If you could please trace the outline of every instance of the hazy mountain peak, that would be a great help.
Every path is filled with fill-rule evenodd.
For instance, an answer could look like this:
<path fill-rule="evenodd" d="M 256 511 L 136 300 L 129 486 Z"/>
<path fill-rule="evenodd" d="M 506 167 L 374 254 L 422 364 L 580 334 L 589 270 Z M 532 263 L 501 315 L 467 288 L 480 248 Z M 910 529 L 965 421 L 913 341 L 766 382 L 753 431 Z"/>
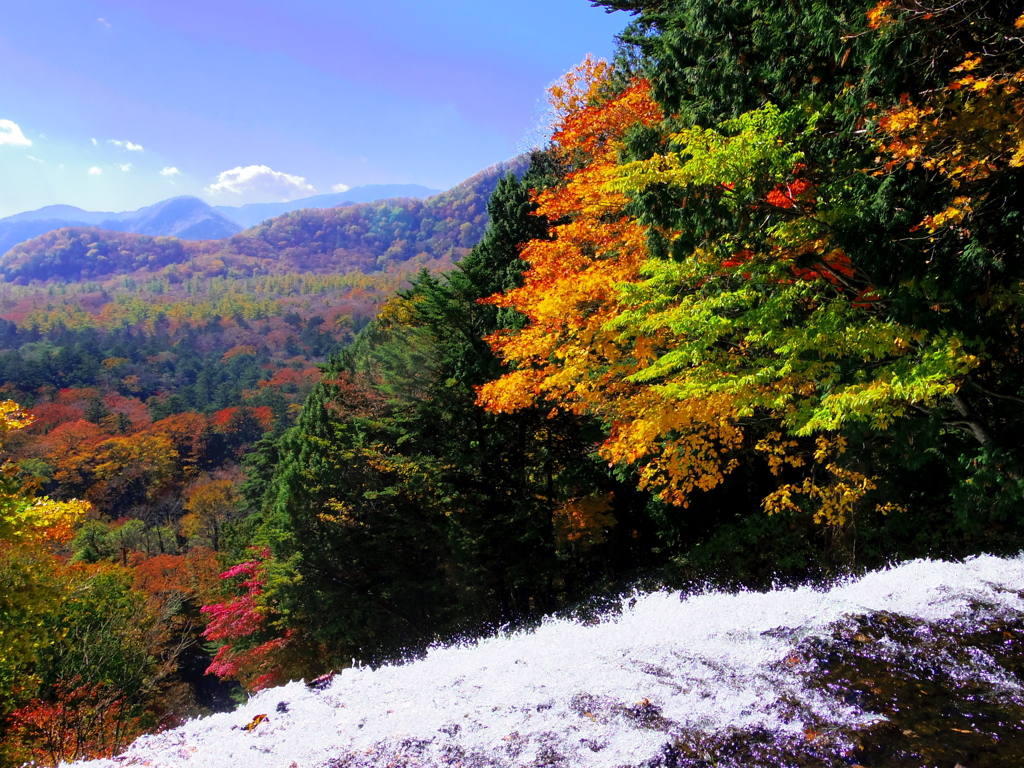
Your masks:
<path fill-rule="evenodd" d="M 117 213 L 107 212 L 92 212 L 68 205 L 54 205 L 0 219 L 0 254 L 5 253 L 17 244 L 56 229 L 67 227 L 96 226 L 106 230 L 158 236 L 172 236 L 186 240 L 220 239 L 239 233 L 243 227 L 199 198 L 192 196 L 179 196 L 133 211 Z"/>

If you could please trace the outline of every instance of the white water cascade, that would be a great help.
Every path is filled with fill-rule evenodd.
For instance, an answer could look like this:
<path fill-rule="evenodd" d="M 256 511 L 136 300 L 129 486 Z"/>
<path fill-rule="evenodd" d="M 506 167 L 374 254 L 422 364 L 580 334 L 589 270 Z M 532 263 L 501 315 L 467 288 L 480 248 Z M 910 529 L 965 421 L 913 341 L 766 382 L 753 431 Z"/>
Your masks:
<path fill-rule="evenodd" d="M 673 745 L 689 744 L 697 755 L 701 741 L 738 733 L 838 757 L 807 765 L 856 765 L 857 735 L 880 724 L 886 716 L 862 707 L 862 700 L 813 681 L 832 664 L 811 653 L 832 643 L 871 645 L 898 668 L 911 663 L 889 635 L 862 629 L 871 617 L 911 627 L 907 632 L 927 643 L 943 626 L 956 638 L 979 626 L 998 627 L 1000 645 L 1024 641 L 1010 626 L 1024 620 L 1024 556 L 1011 559 L 983 556 L 960 563 L 915 561 L 821 590 L 808 587 L 763 593 L 645 594 L 625 601 L 622 612 L 594 625 L 549 619 L 536 629 L 430 651 L 425 658 L 402 665 L 346 669 L 320 691 L 298 682 L 260 692 L 235 711 L 201 718 L 160 734 L 142 737 L 118 758 L 88 762 L 95 768 L 142 766 L 164 768 L 351 768 L 366 766 L 564 766 L 602 768 L 635 766 L 746 765 L 755 763 L 691 760 Z M 943 676 L 985 697 L 1018 707 L 1024 704 L 1024 689 L 1014 674 L 983 650 L 935 650 L 926 650 L 930 676 Z M 250 730 L 243 728 L 262 713 L 268 717 Z M 966 735 L 979 724 L 952 730 Z"/>

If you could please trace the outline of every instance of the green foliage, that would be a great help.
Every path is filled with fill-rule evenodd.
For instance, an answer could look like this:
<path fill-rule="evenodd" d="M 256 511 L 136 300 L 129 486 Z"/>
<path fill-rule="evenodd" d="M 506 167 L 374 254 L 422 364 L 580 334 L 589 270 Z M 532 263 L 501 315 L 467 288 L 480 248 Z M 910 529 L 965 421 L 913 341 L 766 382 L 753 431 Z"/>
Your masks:
<path fill-rule="evenodd" d="M 138 706 L 155 681 L 158 661 L 149 654 L 147 634 L 153 625 L 153 617 L 148 615 L 144 597 L 131 589 L 131 574 L 123 570 L 110 567 L 96 571 L 72 574 L 68 584 L 69 594 L 57 610 L 48 614 L 44 620 L 53 635 L 58 635 L 62 638 L 43 654 L 37 670 L 42 682 L 44 695 L 59 682 L 67 682 L 77 678 L 87 683 L 100 683 L 115 690 Z"/>
<path fill-rule="evenodd" d="M 523 322 L 516 314 L 478 301 L 494 292 L 518 285 L 522 268 L 517 249 L 525 239 L 544 236 L 546 223 L 535 215 L 525 185 L 509 174 L 500 182 L 489 206 L 493 224 L 484 240 L 452 272 L 438 279 L 425 272 L 384 308 L 378 320 L 362 332 L 348 351 L 326 369 L 323 381 L 307 401 L 296 427 L 275 444 L 266 442 L 251 463 L 248 503 L 261 505 L 253 541 L 271 546 L 277 558 L 269 568 L 265 599 L 281 616 L 280 629 L 309 630 L 338 666 L 353 656 L 366 660 L 393 657 L 454 633 L 512 621 L 550 610 L 615 569 L 613 545 L 591 547 L 607 533 L 599 527 L 576 539 L 560 535 L 553 516 L 572 500 L 620 487 L 589 455 L 593 429 L 575 419 L 535 411 L 514 417 L 487 414 L 475 403 L 475 387 L 500 373 L 500 366 L 483 339 L 489 332 Z M 271 461 L 278 462 L 273 484 L 261 479 L 258 472 Z M 613 512 L 629 524 L 630 506 L 616 504 Z"/>
<path fill-rule="evenodd" d="M 41 651 L 55 641 L 50 628 L 44 625 L 44 618 L 60 601 L 63 596 L 62 586 L 55 576 L 52 562 L 37 552 L 13 547 L 8 543 L 0 543 L 0 715 L 6 715 L 25 692 L 33 690 L 37 681 L 31 673 Z"/>

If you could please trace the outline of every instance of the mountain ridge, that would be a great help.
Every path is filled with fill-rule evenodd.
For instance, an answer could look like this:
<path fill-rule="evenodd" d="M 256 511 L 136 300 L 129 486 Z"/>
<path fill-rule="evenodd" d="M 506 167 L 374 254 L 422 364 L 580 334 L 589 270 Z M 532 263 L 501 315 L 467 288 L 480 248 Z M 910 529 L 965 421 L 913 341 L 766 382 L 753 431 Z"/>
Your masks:
<path fill-rule="evenodd" d="M 426 198 L 394 198 L 331 208 L 294 210 L 226 238 L 192 239 L 157 235 L 155 225 L 148 234 L 127 231 L 126 222 L 114 222 L 114 228 L 104 229 L 93 226 L 73 226 L 54 229 L 20 243 L 0 257 L 0 275 L 7 281 L 25 284 L 36 279 L 70 281 L 168 269 L 218 274 L 249 275 L 295 270 L 320 273 L 356 270 L 369 273 L 417 258 L 422 262 L 439 260 L 458 261 L 482 236 L 488 220 L 486 203 L 501 176 L 510 171 L 520 175 L 530 162 L 525 155 L 491 166 L 445 192 Z M 198 198 L 177 198 L 167 202 L 192 200 L 205 207 Z"/>
<path fill-rule="evenodd" d="M 72 205 L 57 204 L 0 218 L 0 254 L 5 253 L 16 245 L 54 230 L 67 227 L 97 227 L 104 230 L 159 236 L 171 236 L 186 240 L 202 240 L 226 238 L 279 215 L 308 208 L 328 208 L 394 198 L 426 198 L 443 192 L 417 184 L 372 184 L 352 188 L 343 192 L 323 194 L 286 202 L 255 203 L 241 206 L 211 205 L 200 198 L 189 195 L 172 197 L 132 211 L 112 212 L 88 211 Z"/>
<path fill-rule="evenodd" d="M 0 253 L 5 253 L 16 245 L 54 230 L 66 227 L 98 227 L 104 230 L 161 236 L 172 236 L 187 240 L 221 239 L 236 234 L 245 228 L 195 196 L 177 196 L 134 211 L 115 213 L 84 211 L 73 206 L 57 205 L 0 219 Z M 31 218 L 37 214 L 44 218 Z"/>
<path fill-rule="evenodd" d="M 247 229 L 266 220 L 283 214 L 305 209 L 321 209 L 394 198 L 414 198 L 423 199 L 442 193 L 443 191 L 416 184 L 373 184 L 350 188 L 342 192 L 322 194 L 286 202 L 254 203 L 241 206 L 212 206 Z"/>

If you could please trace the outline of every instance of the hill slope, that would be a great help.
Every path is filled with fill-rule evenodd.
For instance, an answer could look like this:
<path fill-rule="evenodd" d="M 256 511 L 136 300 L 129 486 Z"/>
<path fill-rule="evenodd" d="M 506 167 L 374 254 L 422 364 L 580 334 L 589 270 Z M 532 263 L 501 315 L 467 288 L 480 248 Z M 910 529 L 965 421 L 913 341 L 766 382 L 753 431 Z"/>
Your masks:
<path fill-rule="evenodd" d="M 417 184 L 386 184 L 355 187 L 340 193 L 324 194 L 292 201 L 252 204 L 241 206 L 211 206 L 198 198 L 190 196 L 172 198 L 138 210 L 117 213 L 88 211 L 69 205 L 54 205 L 16 214 L 0 219 L 0 255 L 18 244 L 58 228 L 95 226 L 101 229 L 158 236 L 172 236 L 188 240 L 218 239 L 227 237 L 272 218 L 290 212 L 310 208 L 327 208 L 392 198 L 425 198 L 442 192 Z"/>

